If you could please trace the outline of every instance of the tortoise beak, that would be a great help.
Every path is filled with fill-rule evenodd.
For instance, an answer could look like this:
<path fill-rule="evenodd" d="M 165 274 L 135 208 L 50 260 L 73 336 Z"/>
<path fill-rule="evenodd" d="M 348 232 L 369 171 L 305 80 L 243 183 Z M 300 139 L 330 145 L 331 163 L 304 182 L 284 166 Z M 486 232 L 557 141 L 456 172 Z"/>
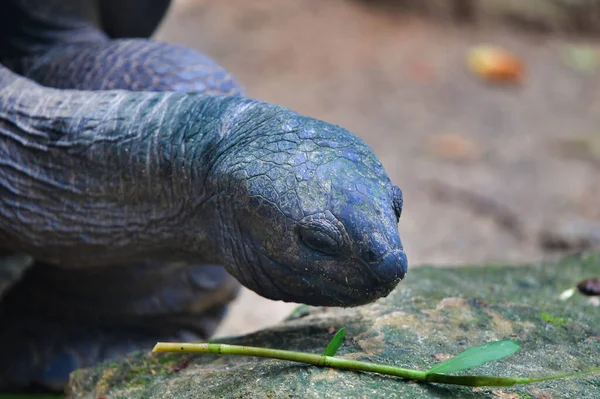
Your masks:
<path fill-rule="evenodd" d="M 408 266 L 408 262 L 407 257 L 404 251 L 400 249 L 396 249 L 389 252 L 382 258 L 370 264 L 370 266 L 375 275 L 380 278 L 383 284 L 393 284 L 398 282 L 404 278 L 407 272 Z"/>

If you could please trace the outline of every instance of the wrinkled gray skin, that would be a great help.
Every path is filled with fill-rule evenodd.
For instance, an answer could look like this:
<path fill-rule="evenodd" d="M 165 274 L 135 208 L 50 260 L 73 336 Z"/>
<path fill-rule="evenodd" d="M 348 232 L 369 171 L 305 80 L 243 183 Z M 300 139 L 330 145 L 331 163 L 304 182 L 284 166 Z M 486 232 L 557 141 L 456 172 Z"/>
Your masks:
<path fill-rule="evenodd" d="M 211 335 L 241 284 L 270 299 L 330 306 L 357 306 L 387 295 L 406 274 L 407 262 L 396 226 L 402 210 L 402 192 L 391 183 L 376 155 L 364 142 L 343 128 L 303 116 L 282 107 L 243 97 L 238 84 L 217 64 L 193 50 L 143 39 L 114 39 L 126 35 L 149 36 L 168 5 L 168 1 L 114 0 L 4 0 L 0 9 L 0 252 L 28 254 L 35 262 L 20 279 L 15 277 L 0 302 L 0 390 L 24 389 L 36 386 L 60 390 L 71 371 L 137 348 L 151 347 L 156 340 L 205 338 Z M 128 10 L 128 19 L 118 12 Z"/>

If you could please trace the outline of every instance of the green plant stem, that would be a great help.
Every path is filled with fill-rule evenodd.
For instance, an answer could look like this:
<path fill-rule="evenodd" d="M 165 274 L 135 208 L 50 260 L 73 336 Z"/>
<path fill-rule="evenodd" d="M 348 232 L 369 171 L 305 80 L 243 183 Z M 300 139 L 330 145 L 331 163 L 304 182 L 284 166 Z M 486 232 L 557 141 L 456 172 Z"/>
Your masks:
<path fill-rule="evenodd" d="M 397 376 L 421 381 L 425 381 L 425 372 L 417 370 L 408 369 L 392 366 L 381 365 L 316 354 L 267 348 L 243 346 L 224 344 L 194 343 L 162 343 L 158 342 L 152 352 L 173 352 L 211 354 L 218 354 L 250 356 L 263 357 L 304 363 L 324 367 L 329 367 L 377 372 L 384 374 Z"/>
<path fill-rule="evenodd" d="M 196 343 L 157 343 L 152 352 L 170 352 L 253 356 L 285 360 L 309 364 L 317 366 L 379 373 L 417 381 L 469 386 L 512 386 L 518 384 L 525 384 L 545 380 L 542 379 L 480 376 L 458 376 L 443 374 L 430 373 L 423 371 L 359 361 L 308 353 L 284 350 L 224 344 Z M 557 376 L 547 378 L 561 378 Z"/>
<path fill-rule="evenodd" d="M 576 372 L 572 372 L 566 373 L 550 376 L 540 377 L 527 378 L 524 380 L 528 380 L 527 384 L 528 383 L 548 381 L 553 380 L 565 378 L 575 376 L 579 376 L 585 374 L 597 373 L 600 372 L 600 367 L 593 367 L 588 369 Z"/>

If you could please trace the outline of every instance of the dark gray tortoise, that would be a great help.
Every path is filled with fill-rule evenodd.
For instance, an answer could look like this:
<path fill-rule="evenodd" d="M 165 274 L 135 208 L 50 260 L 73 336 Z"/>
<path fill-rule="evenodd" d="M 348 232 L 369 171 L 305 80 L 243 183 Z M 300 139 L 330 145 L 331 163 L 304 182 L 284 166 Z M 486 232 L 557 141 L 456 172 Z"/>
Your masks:
<path fill-rule="evenodd" d="M 233 78 L 217 64 L 195 50 L 145 39 L 121 39 L 150 36 L 168 7 L 169 0 L 4 0 L 0 5 L 0 254 L 0 391 L 39 388 L 62 389 L 71 371 L 132 350 L 151 347 L 158 340 L 188 340 L 211 336 L 241 284 L 270 299 L 326 306 L 358 306 L 388 295 L 406 273 L 407 262 L 396 226 L 402 210 L 402 192 L 391 183 L 376 155 L 364 142 L 343 128 L 297 114 L 282 107 L 246 98 Z"/>

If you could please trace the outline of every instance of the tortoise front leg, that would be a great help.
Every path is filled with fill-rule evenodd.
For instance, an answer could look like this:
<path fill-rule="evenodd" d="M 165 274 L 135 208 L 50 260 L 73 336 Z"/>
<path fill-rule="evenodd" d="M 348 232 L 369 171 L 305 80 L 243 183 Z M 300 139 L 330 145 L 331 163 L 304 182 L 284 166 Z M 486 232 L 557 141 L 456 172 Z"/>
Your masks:
<path fill-rule="evenodd" d="M 240 285 L 222 267 L 214 265 L 147 263 L 104 269 L 65 270 L 41 263 L 34 264 L 21 280 L 9 291 L 0 303 L 0 325 L 11 327 L 0 329 L 0 391 L 28 389 L 37 386 L 52 390 L 62 390 L 66 384 L 70 373 L 75 369 L 89 367 L 101 361 L 114 358 L 132 351 L 151 348 L 158 340 L 184 340 L 205 339 L 211 336 L 226 312 L 227 304 L 236 297 Z"/>

